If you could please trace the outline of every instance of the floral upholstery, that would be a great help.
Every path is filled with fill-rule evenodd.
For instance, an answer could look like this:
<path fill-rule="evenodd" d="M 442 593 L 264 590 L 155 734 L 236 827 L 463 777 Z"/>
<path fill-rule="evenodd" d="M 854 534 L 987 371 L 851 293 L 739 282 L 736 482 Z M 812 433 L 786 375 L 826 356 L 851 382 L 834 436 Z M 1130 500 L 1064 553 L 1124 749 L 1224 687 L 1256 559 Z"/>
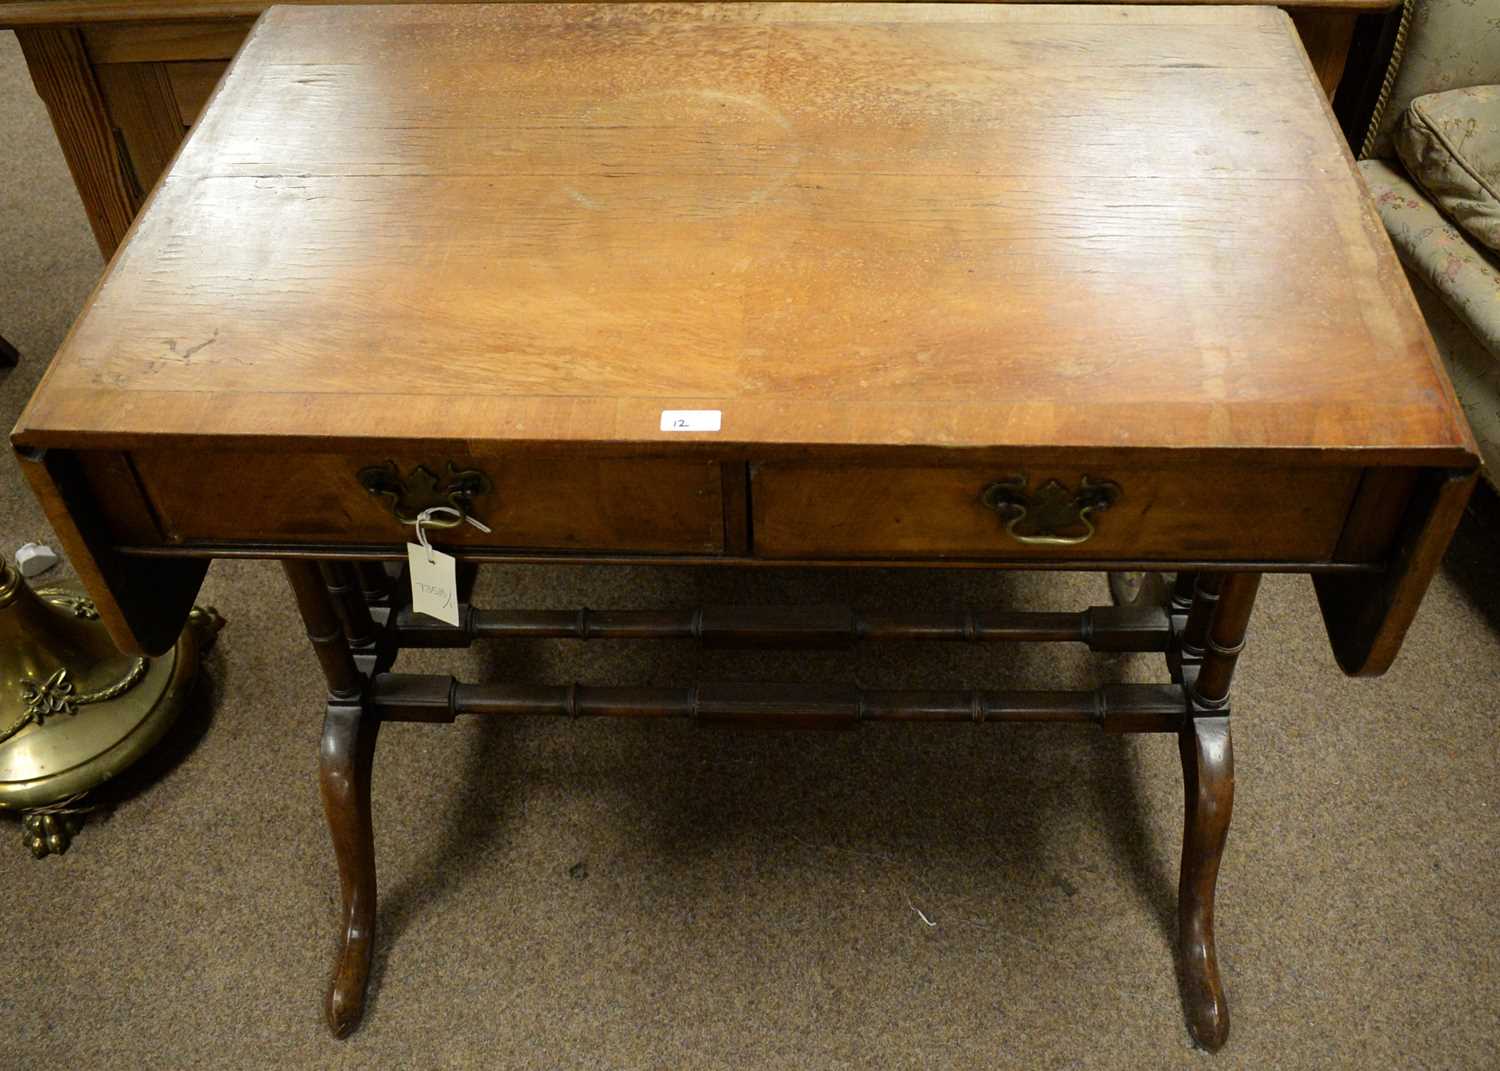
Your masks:
<path fill-rule="evenodd" d="M 1433 206 L 1397 165 L 1378 160 L 1364 160 L 1357 166 L 1407 272 L 1485 458 L 1487 476 L 1493 482 L 1500 477 L 1500 266 Z"/>
<path fill-rule="evenodd" d="M 1412 102 L 1396 131 L 1393 142 L 1408 173 L 1446 216 L 1490 250 L 1500 250 L 1500 131 L 1500 85 L 1485 85 L 1420 96 Z"/>
<path fill-rule="evenodd" d="M 1500 358 L 1500 265 L 1475 246 L 1455 225 L 1446 219 L 1396 165 L 1369 159 L 1359 164 L 1360 172 L 1400 258 L 1412 274 L 1422 279 L 1467 323 L 1489 351 Z"/>
<path fill-rule="evenodd" d="M 1413 8 L 1398 71 L 1368 156 L 1390 157 L 1393 151 L 1392 135 L 1411 102 L 1419 96 L 1459 88 L 1500 83 L 1500 12 L 1493 0 L 1406 0 Z"/>
<path fill-rule="evenodd" d="M 1438 348 L 1444 359 L 1455 389 L 1477 441 L 1485 465 L 1484 474 L 1492 484 L 1500 479 L 1500 362 L 1477 339 L 1468 328 L 1420 278 L 1410 276 L 1414 292 Z"/>
<path fill-rule="evenodd" d="M 1378 108 L 1367 136 L 1359 168 L 1397 252 L 1406 268 L 1438 348 L 1442 353 L 1485 460 L 1485 477 L 1500 490 L 1500 253 L 1468 237 L 1447 219 L 1391 158 L 1395 150 L 1393 135 L 1416 98 L 1453 90 L 1500 85 L 1500 4 L 1493 0 L 1404 0 L 1402 33 L 1386 79 L 1383 106 Z M 1414 133 L 1407 152 L 1418 167 L 1426 166 Z"/>

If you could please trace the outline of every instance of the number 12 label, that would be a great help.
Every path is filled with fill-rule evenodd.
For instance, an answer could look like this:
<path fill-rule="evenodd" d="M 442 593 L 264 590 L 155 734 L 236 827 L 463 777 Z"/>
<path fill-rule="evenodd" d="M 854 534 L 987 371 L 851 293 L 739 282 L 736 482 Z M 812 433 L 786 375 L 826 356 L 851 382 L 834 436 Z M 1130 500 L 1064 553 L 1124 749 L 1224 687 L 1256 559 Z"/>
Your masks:
<path fill-rule="evenodd" d="M 721 420 L 722 414 L 720 410 L 666 410 L 661 413 L 660 431 L 665 432 L 717 432 L 721 430 Z"/>

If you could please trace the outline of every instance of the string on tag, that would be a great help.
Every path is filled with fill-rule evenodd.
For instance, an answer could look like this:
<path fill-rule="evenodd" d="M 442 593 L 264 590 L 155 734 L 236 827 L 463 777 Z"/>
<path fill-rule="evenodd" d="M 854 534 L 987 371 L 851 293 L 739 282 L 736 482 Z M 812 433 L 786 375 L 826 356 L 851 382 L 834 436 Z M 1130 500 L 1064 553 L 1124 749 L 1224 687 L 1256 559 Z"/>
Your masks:
<path fill-rule="evenodd" d="M 436 506 L 421 510 L 413 523 L 416 529 L 417 540 L 424 551 L 429 564 L 434 564 L 433 549 L 426 535 L 426 526 L 432 522 L 434 516 L 440 514 L 450 515 L 458 521 L 467 522 L 486 534 L 491 533 L 492 529 L 484 523 L 454 507 L 448 506 Z"/>

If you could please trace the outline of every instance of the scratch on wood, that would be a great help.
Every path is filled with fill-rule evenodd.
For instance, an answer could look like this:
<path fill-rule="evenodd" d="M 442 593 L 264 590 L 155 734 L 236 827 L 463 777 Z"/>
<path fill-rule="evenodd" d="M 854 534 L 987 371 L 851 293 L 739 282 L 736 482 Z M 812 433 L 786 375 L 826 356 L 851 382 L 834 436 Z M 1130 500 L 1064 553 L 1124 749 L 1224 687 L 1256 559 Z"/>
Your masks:
<path fill-rule="evenodd" d="M 178 353 L 176 339 L 167 339 L 167 347 L 170 352 L 184 362 L 188 361 L 191 357 L 217 340 L 218 331 L 216 328 L 211 337 Z"/>

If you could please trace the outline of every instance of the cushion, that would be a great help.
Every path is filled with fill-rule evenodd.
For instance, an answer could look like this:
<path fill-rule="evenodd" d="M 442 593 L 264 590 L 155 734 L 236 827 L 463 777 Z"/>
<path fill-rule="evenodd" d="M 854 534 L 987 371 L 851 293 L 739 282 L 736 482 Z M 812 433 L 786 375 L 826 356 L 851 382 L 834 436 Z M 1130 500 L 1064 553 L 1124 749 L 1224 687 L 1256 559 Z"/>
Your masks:
<path fill-rule="evenodd" d="M 1413 290 L 1438 349 L 1445 362 L 1457 394 L 1476 439 L 1484 464 L 1483 476 L 1493 485 L 1500 487 L 1500 360 L 1484 347 L 1440 297 L 1417 276 L 1409 276 Z"/>
<path fill-rule="evenodd" d="M 1489 249 L 1500 250 L 1500 85 L 1485 85 L 1416 97 L 1407 110 L 1395 136 L 1395 147 L 1408 172 L 1447 216 Z"/>
<path fill-rule="evenodd" d="M 1491 353 L 1500 356 L 1500 266 L 1434 207 L 1398 167 L 1380 160 L 1366 160 L 1359 163 L 1359 170 L 1400 259 L 1410 271 L 1433 289 Z"/>
<path fill-rule="evenodd" d="M 1500 82 L 1500 23 L 1493 0 L 1405 0 L 1404 19 L 1407 25 L 1389 89 L 1388 103 L 1374 119 L 1379 125 L 1371 131 L 1363 156 L 1390 158 L 1393 154 L 1391 143 L 1394 130 L 1412 100 L 1418 96 L 1463 87 Z"/>

